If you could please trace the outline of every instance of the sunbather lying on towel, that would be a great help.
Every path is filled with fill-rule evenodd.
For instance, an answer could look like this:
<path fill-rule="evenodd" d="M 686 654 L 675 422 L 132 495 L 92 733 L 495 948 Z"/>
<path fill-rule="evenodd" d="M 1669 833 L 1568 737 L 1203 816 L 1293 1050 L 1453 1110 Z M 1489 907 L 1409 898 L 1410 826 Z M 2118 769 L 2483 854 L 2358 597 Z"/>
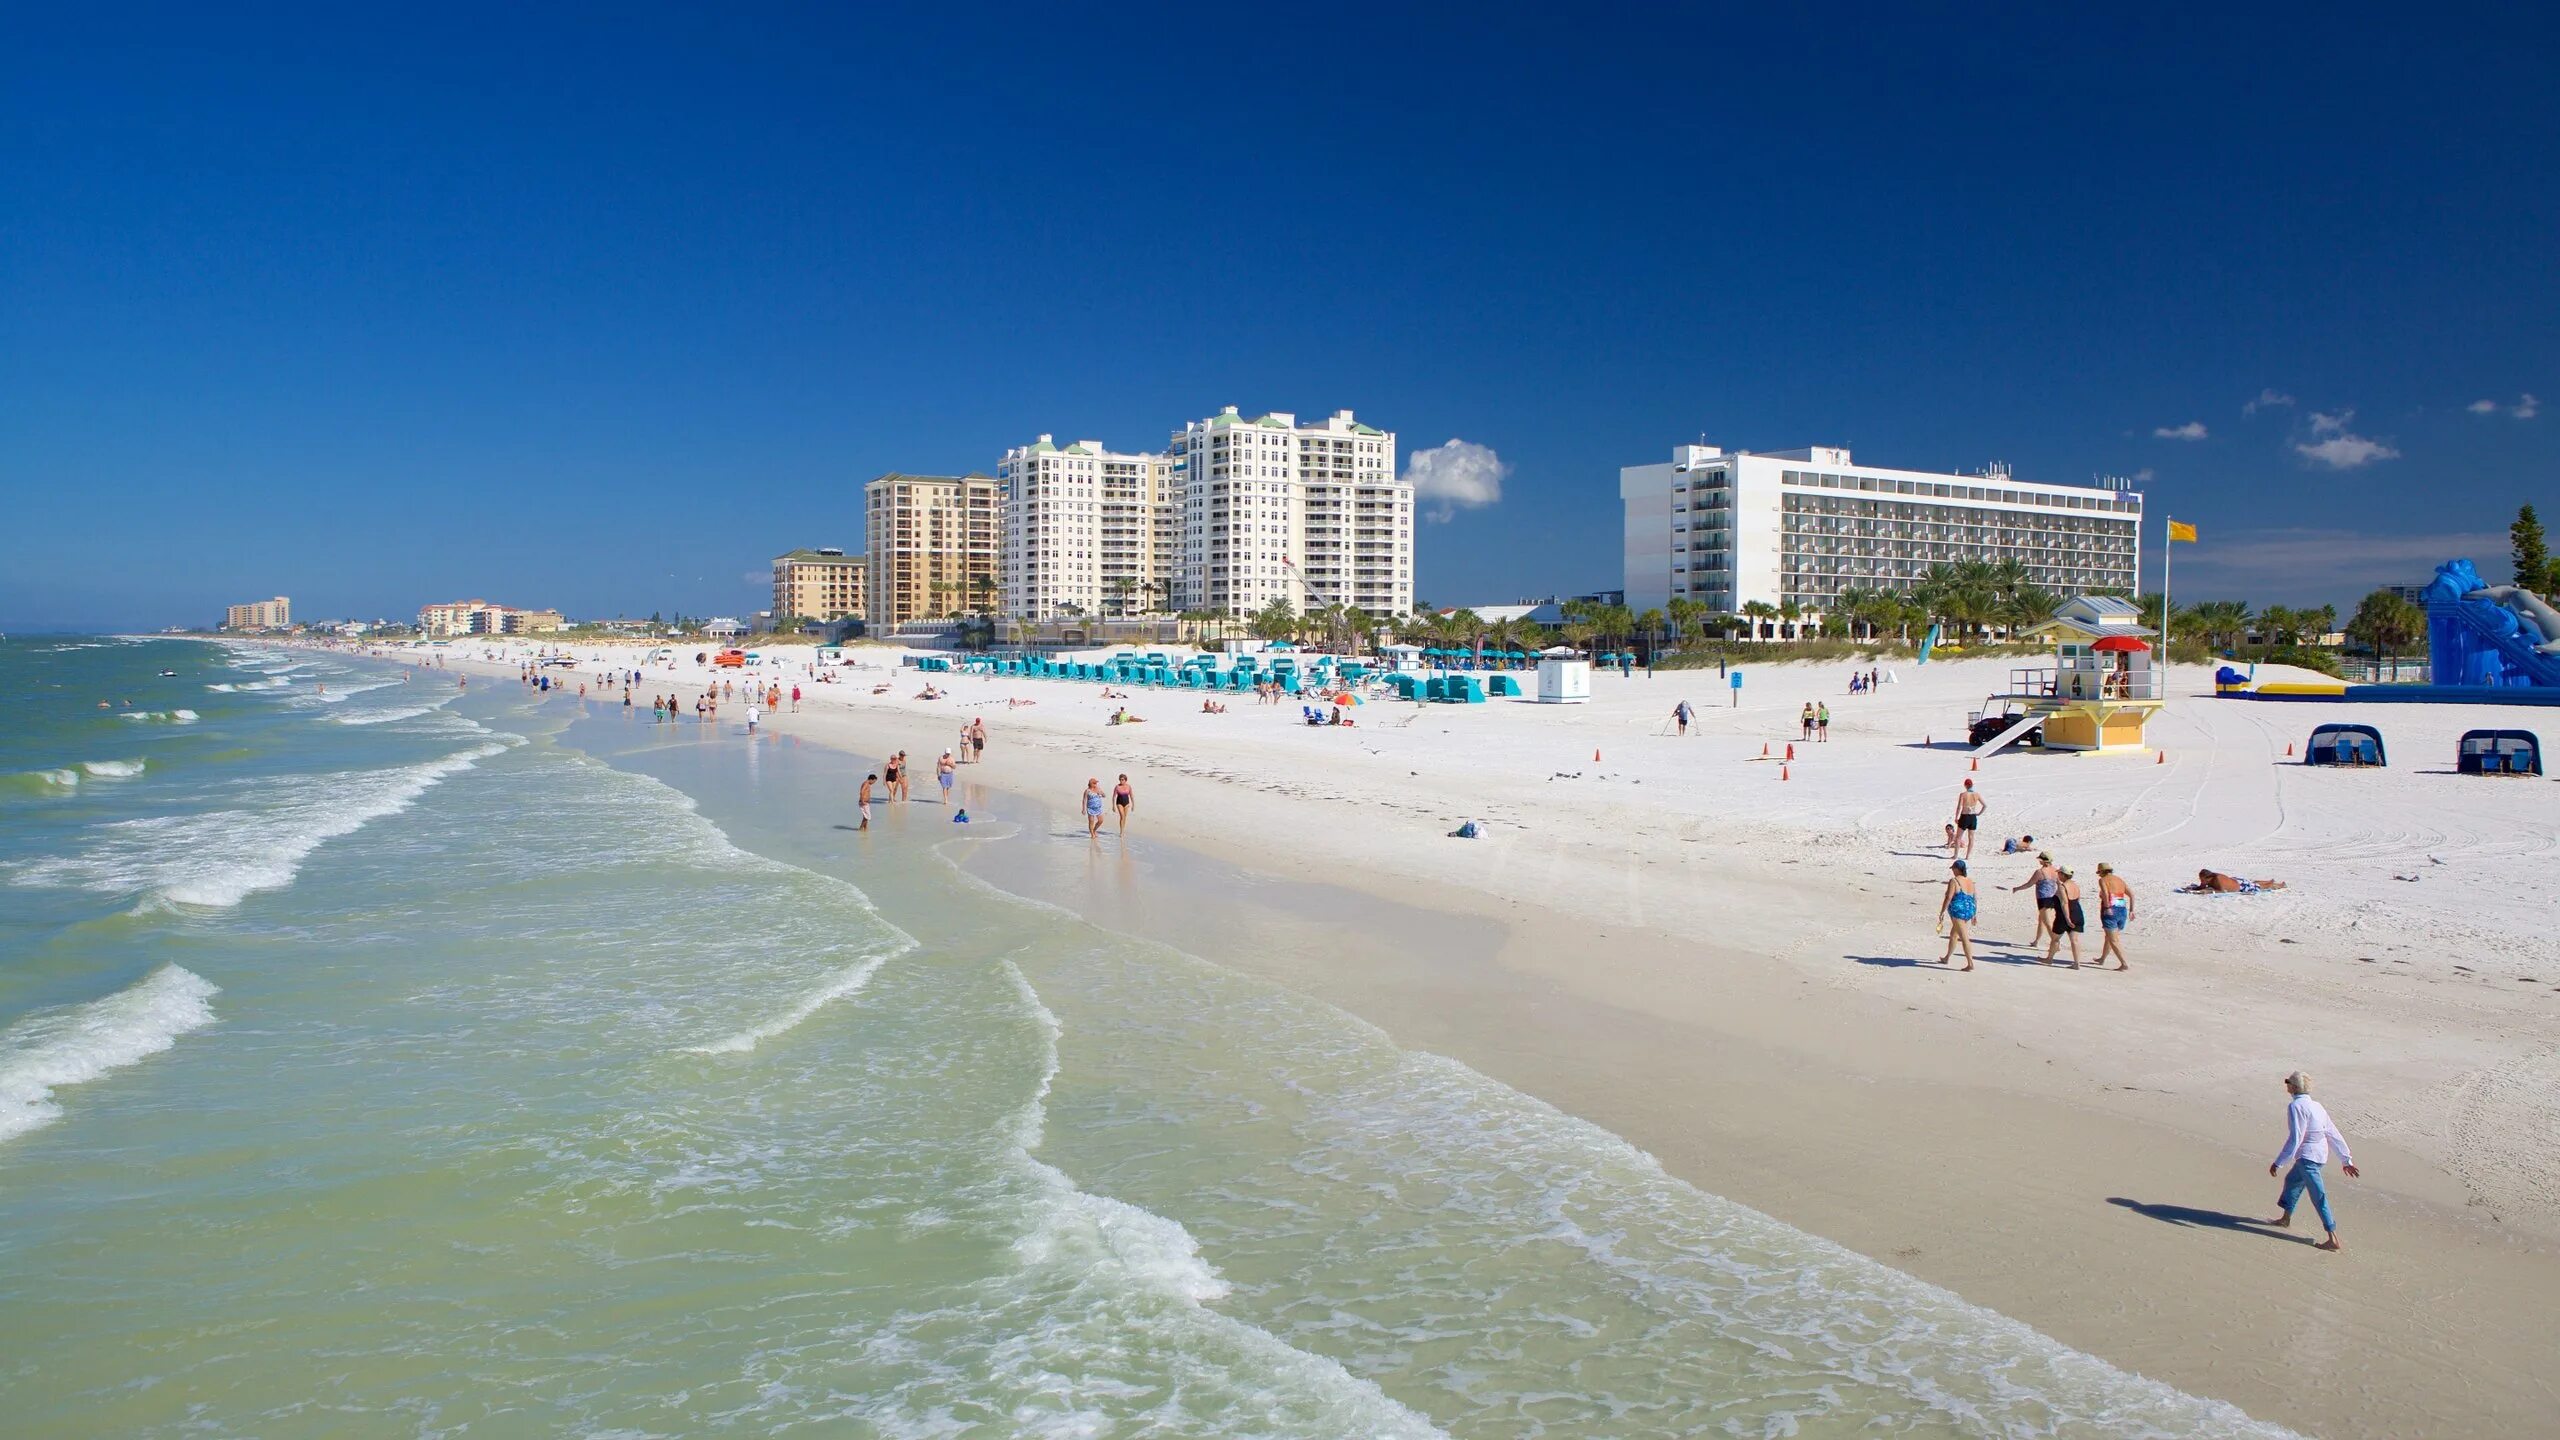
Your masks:
<path fill-rule="evenodd" d="M 2224 893 L 2251 894 L 2288 888 L 2285 881 L 2270 879 L 2246 879 L 2202 868 L 2195 883 L 2181 888 L 2181 893 Z"/>

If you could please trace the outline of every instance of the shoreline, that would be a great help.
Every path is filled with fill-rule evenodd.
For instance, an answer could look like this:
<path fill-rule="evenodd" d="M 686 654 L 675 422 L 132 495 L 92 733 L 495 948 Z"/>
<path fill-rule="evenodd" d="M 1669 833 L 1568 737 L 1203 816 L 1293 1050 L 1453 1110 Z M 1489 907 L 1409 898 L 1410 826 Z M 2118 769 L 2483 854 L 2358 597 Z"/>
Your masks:
<path fill-rule="evenodd" d="M 1819 957 L 1844 945 L 1884 960 L 1874 923 L 1915 907 L 1883 882 L 1835 895 L 1839 874 L 1805 853 L 1721 853 L 1718 946 L 1679 933 L 1694 909 L 1637 877 L 1684 858 L 1647 853 L 1641 836 L 1571 836 L 1551 855 L 1499 854 L 1522 894 L 1389 869 L 1372 845 L 1280 845 L 1309 799 L 1285 763 L 1248 774 L 1153 741 L 1168 731 L 1075 733 L 1097 687 L 1016 684 L 1048 712 L 988 710 L 990 766 L 963 775 L 1049 810 L 1081 785 L 1077 772 L 1129 770 L 1142 795 L 1133 846 L 1172 845 L 1246 883 L 1334 885 L 1428 910 L 1500 921 L 1509 935 L 1496 954 L 1332 964 L 1320 942 L 1273 955 L 1200 953 L 1300 989 L 1628 1139 L 1680 1177 L 1934 1282 L 2126 1368 L 2315 1434 L 2399 1434 L 2451 1424 L 2497 1434 L 2552 1402 L 2536 1336 L 2560 1261 L 2537 1226 L 2483 1224 L 2474 1197 L 2442 1167 L 2341 1111 L 2372 1178 L 2340 1189 L 2350 1252 L 2333 1260 L 2234 1222 L 2272 1200 L 2254 1151 L 2270 1136 L 2275 1105 L 2210 1105 L 2158 1086 L 2097 1080 L 2067 1054 L 2087 1015 L 2063 1013 L 2039 1045 L 2017 1031 L 2018 1001 L 1970 1004 L 1957 992 L 1880 988 L 1865 971 L 1942 986 L 1999 978 L 2093 987 L 2126 980 L 1987 964 L 1973 977 L 1881 964 L 1834 977 Z M 772 722 L 771 732 L 867 756 L 960 721 L 949 703 L 902 700 L 915 677 L 892 671 L 893 694 L 874 706 L 868 684 Z M 1414 839 L 1439 795 L 1393 794 L 1333 830 Z M 1520 871 L 1588 877 L 1594 852 L 1625 875 L 1616 891 L 1565 893 Z M 2320 1336 L 2316 1364 L 2261 1337 L 2305 1332 Z M 475 673 L 512 676 L 505 662 L 466 661 Z M 1143 692 L 1135 704 L 1180 703 L 1184 695 Z M 2137 980 L 2164 972 L 2136 950 Z M 1133 752 L 1105 767 L 1102 740 Z M 1509 822 L 1534 834 L 1533 810 Z"/>

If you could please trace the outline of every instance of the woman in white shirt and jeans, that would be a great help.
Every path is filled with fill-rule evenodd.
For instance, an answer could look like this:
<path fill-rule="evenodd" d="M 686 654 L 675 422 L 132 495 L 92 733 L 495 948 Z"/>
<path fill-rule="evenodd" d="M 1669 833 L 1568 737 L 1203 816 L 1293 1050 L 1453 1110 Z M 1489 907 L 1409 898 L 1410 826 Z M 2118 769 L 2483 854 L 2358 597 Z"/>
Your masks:
<path fill-rule="evenodd" d="M 2280 1228 L 2290 1227 L 2294 1210 L 2307 1190 L 2328 1237 L 2317 1248 L 2334 1252 L 2341 1248 L 2321 1169 L 2334 1152 L 2346 1175 L 2356 1178 L 2360 1174 L 2347 1145 L 2324 1106 L 2310 1097 L 2311 1076 L 2298 1070 L 2284 1078 L 2284 1085 L 2292 1097 L 2287 1108 L 2288 1136 L 2269 1172 L 2272 1177 L 2289 1165 L 2280 1200 L 2281 1215 L 2265 1223 Z"/>

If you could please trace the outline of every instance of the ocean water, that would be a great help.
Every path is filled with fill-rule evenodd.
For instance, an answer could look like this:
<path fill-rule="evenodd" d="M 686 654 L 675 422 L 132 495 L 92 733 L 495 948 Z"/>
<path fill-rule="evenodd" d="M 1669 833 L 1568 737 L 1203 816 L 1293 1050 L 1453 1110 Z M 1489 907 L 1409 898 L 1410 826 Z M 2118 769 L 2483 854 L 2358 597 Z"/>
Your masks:
<path fill-rule="evenodd" d="M 781 737 L 679 721 L 372 661 L 197 641 L 10 641 L 0 659 L 19 724 L 0 740 L 0 1428 L 13 1435 L 1688 1436 L 2240 1436 L 2280 1432 L 2143 1378 L 1674 1178 L 1614 1137 L 1280 986 L 1081 918 L 1080 887 L 1163 884 L 1095 854 L 1075 820 L 964 787 L 977 824 L 955 827 L 936 803 L 890 807 L 869 835 L 848 829 L 853 762 Z"/>

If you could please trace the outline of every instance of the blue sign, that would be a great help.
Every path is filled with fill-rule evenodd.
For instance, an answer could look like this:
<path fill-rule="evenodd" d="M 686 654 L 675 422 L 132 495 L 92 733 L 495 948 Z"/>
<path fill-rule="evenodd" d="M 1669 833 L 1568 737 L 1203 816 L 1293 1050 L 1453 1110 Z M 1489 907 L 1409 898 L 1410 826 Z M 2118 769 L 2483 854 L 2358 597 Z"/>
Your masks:
<path fill-rule="evenodd" d="M 1731 688 L 1738 691 L 1743 686 L 1743 673 L 1737 670 L 1729 673 L 1729 684 Z"/>

